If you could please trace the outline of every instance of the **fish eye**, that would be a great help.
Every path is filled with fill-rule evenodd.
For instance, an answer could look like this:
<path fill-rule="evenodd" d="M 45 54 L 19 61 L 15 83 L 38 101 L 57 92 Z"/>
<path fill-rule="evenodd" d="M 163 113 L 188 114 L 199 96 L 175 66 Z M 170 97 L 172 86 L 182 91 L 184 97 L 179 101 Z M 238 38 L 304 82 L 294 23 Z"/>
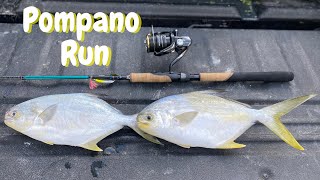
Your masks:
<path fill-rule="evenodd" d="M 145 121 L 152 121 L 153 119 L 153 115 L 151 114 L 145 114 L 142 116 Z"/>
<path fill-rule="evenodd" d="M 18 112 L 14 110 L 15 111 L 13 111 L 7 114 L 10 116 L 14 118 L 17 116 L 18 116 Z"/>
<path fill-rule="evenodd" d="M 154 120 L 154 118 L 153 114 L 146 114 L 148 113 L 139 115 L 138 119 L 139 119 L 145 122 L 150 122 Z"/>

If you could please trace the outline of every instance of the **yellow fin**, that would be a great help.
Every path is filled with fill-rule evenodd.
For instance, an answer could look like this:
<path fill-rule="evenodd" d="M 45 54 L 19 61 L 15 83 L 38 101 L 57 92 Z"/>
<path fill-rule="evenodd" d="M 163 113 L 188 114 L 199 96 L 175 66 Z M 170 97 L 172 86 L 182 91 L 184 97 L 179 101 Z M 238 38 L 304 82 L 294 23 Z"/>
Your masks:
<path fill-rule="evenodd" d="M 178 119 L 181 124 L 184 125 L 188 124 L 197 116 L 198 112 L 194 111 L 190 111 L 192 112 L 187 112 L 180 114 L 174 117 L 177 119 Z"/>
<path fill-rule="evenodd" d="M 44 143 L 50 145 L 54 145 L 54 143 L 50 142 L 41 141 Z"/>
<path fill-rule="evenodd" d="M 80 145 L 80 147 L 90 150 L 95 151 L 103 151 L 102 149 L 97 146 L 97 143 L 108 136 L 109 135 L 121 129 L 116 129 L 113 131 L 109 131 L 104 134 L 103 134 L 88 142 L 84 144 Z"/>
<path fill-rule="evenodd" d="M 297 141 L 284 125 L 280 120 L 280 117 L 286 114 L 295 108 L 309 99 L 317 95 L 314 94 L 310 94 L 312 95 L 303 96 L 283 101 L 284 102 L 277 103 L 273 105 L 266 107 L 260 110 L 267 114 L 273 118 L 272 120 L 260 120 L 260 122 L 266 126 L 277 135 L 284 141 L 291 146 L 299 150 L 304 150 L 304 149 Z"/>
<path fill-rule="evenodd" d="M 242 148 L 246 146 L 247 145 L 237 143 L 232 141 L 230 142 L 231 141 L 227 142 L 217 147 L 217 149 L 233 149 Z"/>
<path fill-rule="evenodd" d="M 89 142 L 90 143 L 87 143 L 79 146 L 81 147 L 89 150 L 96 151 L 104 151 L 102 149 L 97 146 L 97 144 Z"/>
<path fill-rule="evenodd" d="M 190 148 L 192 146 L 187 145 L 177 144 L 178 145 L 181 147 L 186 148 Z"/>

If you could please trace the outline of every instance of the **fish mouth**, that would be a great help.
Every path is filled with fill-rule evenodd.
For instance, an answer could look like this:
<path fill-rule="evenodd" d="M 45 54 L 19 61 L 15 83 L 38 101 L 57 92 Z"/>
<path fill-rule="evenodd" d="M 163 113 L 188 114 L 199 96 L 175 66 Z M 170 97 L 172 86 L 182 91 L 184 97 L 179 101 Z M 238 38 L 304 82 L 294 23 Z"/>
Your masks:
<path fill-rule="evenodd" d="M 14 125 L 13 121 L 8 119 L 5 119 L 4 122 L 7 126 L 14 129 L 13 125 L 14 127 Z"/>
<path fill-rule="evenodd" d="M 155 136 L 155 133 L 153 128 L 149 122 L 137 122 L 137 124 L 138 128 L 142 130 L 144 132 L 150 135 Z"/>
<path fill-rule="evenodd" d="M 4 122 L 7 126 L 19 132 L 23 133 L 25 129 L 20 127 L 21 126 L 19 126 L 12 120 L 5 119 Z"/>
<path fill-rule="evenodd" d="M 149 127 L 151 125 L 147 122 L 143 121 L 139 121 L 137 122 L 138 128 L 143 129 L 145 129 Z"/>

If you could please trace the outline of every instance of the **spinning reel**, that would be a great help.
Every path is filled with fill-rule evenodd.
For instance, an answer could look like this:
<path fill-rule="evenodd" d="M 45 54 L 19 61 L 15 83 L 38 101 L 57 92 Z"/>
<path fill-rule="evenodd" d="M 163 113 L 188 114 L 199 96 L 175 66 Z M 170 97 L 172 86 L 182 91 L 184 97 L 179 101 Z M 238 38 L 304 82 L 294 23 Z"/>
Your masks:
<path fill-rule="evenodd" d="M 170 63 L 169 68 L 169 72 L 171 72 L 172 67 L 184 56 L 187 51 L 188 48 L 191 44 L 191 38 L 188 36 L 178 36 L 178 31 L 177 29 L 171 32 L 159 32 L 155 33 L 153 27 L 153 25 L 151 31 L 148 35 L 147 33 L 146 40 L 144 41 L 148 53 L 153 52 L 155 56 L 160 56 L 171 53 L 176 52 L 178 53 L 178 56 Z"/>

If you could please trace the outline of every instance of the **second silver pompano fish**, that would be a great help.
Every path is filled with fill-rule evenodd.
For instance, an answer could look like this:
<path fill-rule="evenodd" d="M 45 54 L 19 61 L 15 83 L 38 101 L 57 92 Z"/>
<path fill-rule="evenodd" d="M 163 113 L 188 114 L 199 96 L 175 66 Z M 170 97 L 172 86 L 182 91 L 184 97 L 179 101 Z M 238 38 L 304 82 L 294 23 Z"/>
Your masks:
<path fill-rule="evenodd" d="M 316 95 L 311 95 L 303 96 L 288 100 L 263 108 L 259 110 L 253 109 L 248 105 L 232 100 L 222 98 L 214 95 L 209 91 L 201 91 L 165 97 L 155 102 L 148 106 L 138 115 L 137 119 L 138 127 L 145 132 L 149 134 L 176 144 L 186 148 L 197 147 L 225 149 L 240 148 L 245 147 L 245 145 L 234 142 L 237 138 L 258 121 L 265 125 L 283 140 L 293 147 L 299 150 L 305 150 L 280 121 L 280 117 L 286 114 L 290 111 L 309 99 Z"/>
<path fill-rule="evenodd" d="M 124 115 L 119 111 L 104 101 L 91 94 L 80 94 L 64 94 L 43 96 L 24 102 L 13 107 L 6 113 L 4 122 L 8 126 L 30 137 L 51 145 L 53 144 L 77 146 L 94 151 L 103 151 L 97 145 L 98 142 L 113 133 L 121 129 L 125 126 L 128 126 L 149 141 L 156 143 L 160 143 L 157 139 L 141 131 L 136 125 L 136 115 L 128 116 Z"/>

